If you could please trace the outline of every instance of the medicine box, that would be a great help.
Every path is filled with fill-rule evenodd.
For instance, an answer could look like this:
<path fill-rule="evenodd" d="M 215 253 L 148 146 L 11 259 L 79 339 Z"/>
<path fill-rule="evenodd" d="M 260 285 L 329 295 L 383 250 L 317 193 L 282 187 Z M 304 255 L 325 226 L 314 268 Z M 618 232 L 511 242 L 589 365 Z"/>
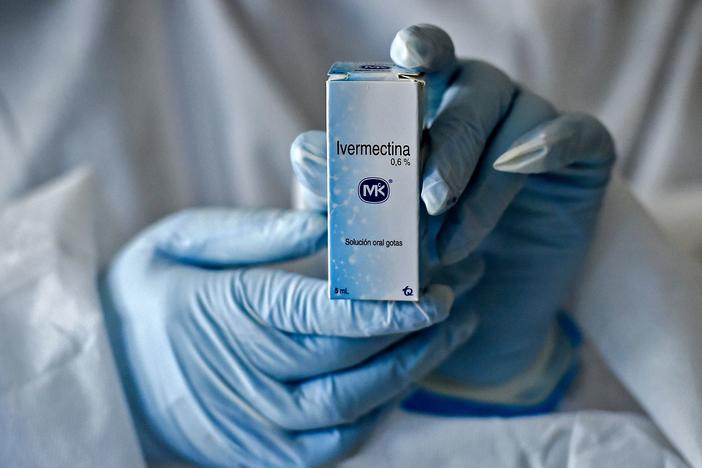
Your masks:
<path fill-rule="evenodd" d="M 420 140 L 422 128 L 424 84 L 421 75 L 386 63 L 336 63 L 330 69 L 327 81 L 327 115 L 329 288 L 331 299 L 355 299 L 417 301 L 419 293 L 419 225 Z"/>

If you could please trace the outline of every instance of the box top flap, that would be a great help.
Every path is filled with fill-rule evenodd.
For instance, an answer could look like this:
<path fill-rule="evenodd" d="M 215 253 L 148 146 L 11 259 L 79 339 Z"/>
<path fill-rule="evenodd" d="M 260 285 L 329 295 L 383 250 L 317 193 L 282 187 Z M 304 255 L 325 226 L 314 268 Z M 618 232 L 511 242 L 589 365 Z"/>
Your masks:
<path fill-rule="evenodd" d="M 328 81 L 402 81 L 407 80 L 420 81 L 423 73 L 418 72 L 400 67 L 392 63 L 386 62 L 337 62 L 332 65 L 328 72 Z"/>

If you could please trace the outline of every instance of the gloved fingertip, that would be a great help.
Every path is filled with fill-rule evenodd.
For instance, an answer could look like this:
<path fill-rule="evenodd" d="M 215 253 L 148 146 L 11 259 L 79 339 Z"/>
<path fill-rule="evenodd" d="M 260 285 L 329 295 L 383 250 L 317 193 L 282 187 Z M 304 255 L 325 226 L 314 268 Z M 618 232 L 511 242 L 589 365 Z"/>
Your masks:
<path fill-rule="evenodd" d="M 536 174 L 557 170 L 569 164 L 573 155 L 581 153 L 576 146 L 581 141 L 577 138 L 578 130 L 587 120 L 574 114 L 564 115 L 544 123 L 529 131 L 516 140 L 512 147 L 495 160 L 493 167 L 497 170 L 505 172 L 528 174 Z"/>
<path fill-rule="evenodd" d="M 395 301 L 371 301 L 356 303 L 357 312 L 352 315 L 362 315 L 364 319 L 363 323 L 358 318 L 353 318 L 354 323 L 363 331 L 349 336 L 362 336 L 367 337 L 412 332 L 429 327 L 443 321 L 448 317 L 455 298 L 453 290 L 448 286 L 435 283 L 427 287 L 417 302 Z"/>
<path fill-rule="evenodd" d="M 291 144 L 290 155 L 293 171 L 297 178 L 304 186 L 317 195 L 322 196 L 326 196 L 326 135 L 325 131 L 313 130 L 299 134 Z"/>
<path fill-rule="evenodd" d="M 439 175 L 426 177 L 422 184 L 421 197 L 425 204 L 428 213 L 433 216 L 440 215 L 450 208 L 457 201 L 457 197 L 453 193 L 449 186 Z"/>
<path fill-rule="evenodd" d="M 511 148 L 496 159 L 493 164 L 493 168 L 499 171 L 504 172 L 528 174 L 545 172 L 546 168 L 545 162 L 548 155 L 548 146 L 544 140 L 540 138 L 534 138 L 536 139 L 527 141 Z"/>
<path fill-rule="evenodd" d="M 398 32 L 392 42 L 390 54 L 393 61 L 399 66 L 423 72 L 434 72 L 452 69 L 456 61 L 454 45 L 449 35 L 442 29 L 436 26 L 428 24 L 418 24 L 404 28 Z"/>
<path fill-rule="evenodd" d="M 304 150 L 305 152 L 320 156 L 326 155 L 326 133 L 322 130 L 308 130 L 297 135 L 297 136 L 293 141 L 291 145 L 291 152 L 295 152 L 297 150 Z"/>

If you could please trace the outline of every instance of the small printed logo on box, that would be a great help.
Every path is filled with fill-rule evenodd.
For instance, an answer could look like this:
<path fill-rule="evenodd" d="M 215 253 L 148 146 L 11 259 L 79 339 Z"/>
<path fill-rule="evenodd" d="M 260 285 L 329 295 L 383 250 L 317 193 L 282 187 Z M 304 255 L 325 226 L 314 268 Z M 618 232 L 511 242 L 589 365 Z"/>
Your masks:
<path fill-rule="evenodd" d="M 358 195 L 361 200 L 366 203 L 376 204 L 383 203 L 389 199 L 389 183 L 384 179 L 376 177 L 369 177 L 360 181 L 358 188 Z"/>
<path fill-rule="evenodd" d="M 366 70 L 387 70 L 391 68 L 390 66 L 384 65 L 369 64 L 365 65 L 361 65 L 360 68 Z"/>

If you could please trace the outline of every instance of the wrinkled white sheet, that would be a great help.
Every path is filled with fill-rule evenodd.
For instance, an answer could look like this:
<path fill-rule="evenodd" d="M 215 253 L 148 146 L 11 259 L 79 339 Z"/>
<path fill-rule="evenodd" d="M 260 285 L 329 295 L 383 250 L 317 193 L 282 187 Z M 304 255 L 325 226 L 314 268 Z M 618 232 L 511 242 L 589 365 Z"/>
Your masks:
<path fill-rule="evenodd" d="M 79 171 L 39 189 L 23 199 L 0 208 L 0 467 L 143 467 L 143 461 L 111 355 L 95 290 L 95 245 L 93 237 L 90 202 L 93 194 L 85 171 Z"/>
<path fill-rule="evenodd" d="M 365 445 L 360 453 L 340 464 L 345 468 L 378 466 L 389 467 L 457 467 L 474 466 L 478 467 L 603 468 L 635 467 L 640 468 L 669 468 L 686 466 L 673 450 L 667 447 L 662 437 L 651 423 L 641 416 L 623 413 L 584 411 L 583 412 L 508 419 L 437 418 L 397 411 L 383 424 L 369 443 Z"/>

